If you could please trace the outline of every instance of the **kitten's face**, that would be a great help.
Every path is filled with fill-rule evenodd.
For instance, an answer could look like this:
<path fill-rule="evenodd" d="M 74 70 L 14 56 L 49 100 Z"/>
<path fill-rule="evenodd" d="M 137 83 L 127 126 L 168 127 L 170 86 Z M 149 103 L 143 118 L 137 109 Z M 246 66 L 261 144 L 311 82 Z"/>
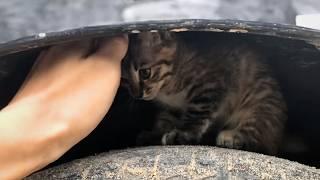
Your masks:
<path fill-rule="evenodd" d="M 130 39 L 129 58 L 125 63 L 124 74 L 126 74 L 126 78 L 129 83 L 129 90 L 132 96 L 136 98 L 147 100 L 151 100 L 155 98 L 161 90 L 168 82 L 172 74 L 172 62 L 175 56 L 176 52 L 176 42 L 174 39 L 173 34 L 169 33 L 148 32 L 144 32 L 136 35 Z"/>

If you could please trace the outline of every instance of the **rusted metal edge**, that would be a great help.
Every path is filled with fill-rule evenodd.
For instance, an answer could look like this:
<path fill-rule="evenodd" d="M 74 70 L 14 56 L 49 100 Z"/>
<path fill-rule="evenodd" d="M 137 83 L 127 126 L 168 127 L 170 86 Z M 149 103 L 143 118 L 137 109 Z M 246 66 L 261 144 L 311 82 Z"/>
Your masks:
<path fill-rule="evenodd" d="M 36 35 L 26 37 L 0 44 L 0 56 L 2 56 L 35 48 L 47 46 L 80 39 L 115 35 L 125 33 L 138 33 L 142 31 L 153 31 L 170 30 L 175 32 L 190 31 L 206 31 L 217 32 L 240 33 L 245 33 L 277 37 L 296 40 L 302 40 L 320 49 L 320 31 L 312 29 L 290 25 L 258 22 L 234 20 L 216 20 L 194 19 L 189 19 L 187 20 L 183 19 L 181 20 L 159 21 L 153 21 L 137 22 L 108 25 L 98 26 L 91 26 L 56 32 L 40 33 Z"/>

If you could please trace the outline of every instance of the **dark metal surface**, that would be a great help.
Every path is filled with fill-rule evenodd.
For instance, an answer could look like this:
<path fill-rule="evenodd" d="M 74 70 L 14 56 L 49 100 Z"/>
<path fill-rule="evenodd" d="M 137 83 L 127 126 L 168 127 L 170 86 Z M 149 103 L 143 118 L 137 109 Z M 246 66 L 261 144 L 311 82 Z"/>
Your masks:
<path fill-rule="evenodd" d="M 0 1 L 0 42 L 4 42 L 31 35 L 49 31 L 53 32 L 81 27 L 91 25 L 103 25 L 115 23 L 115 22 L 162 19 L 186 19 L 190 18 L 209 19 L 233 19 L 290 24 L 294 24 L 296 14 L 303 14 L 320 12 L 320 3 L 315 0 L 219 0 L 124 0 L 79 0 L 75 1 L 61 0 L 51 1 L 53 0 L 11 0 L 9 1 Z M 304 1 L 300 3 L 294 3 L 297 1 Z"/>
<path fill-rule="evenodd" d="M 173 20 L 171 21 L 150 21 L 135 23 L 127 23 L 115 25 L 97 26 L 87 27 L 57 32 L 45 33 L 41 33 L 37 35 L 27 37 L 1 44 L 0 45 L 0 56 L 16 52 L 37 48 L 69 41 L 78 40 L 83 38 L 87 38 L 107 36 L 123 33 L 129 33 L 150 30 L 162 30 L 185 31 L 203 31 L 222 32 L 245 33 L 285 38 L 297 40 L 303 40 L 320 48 L 320 31 L 291 25 L 285 25 L 270 23 L 253 22 L 245 21 L 221 20 L 217 21 L 213 20 Z"/>

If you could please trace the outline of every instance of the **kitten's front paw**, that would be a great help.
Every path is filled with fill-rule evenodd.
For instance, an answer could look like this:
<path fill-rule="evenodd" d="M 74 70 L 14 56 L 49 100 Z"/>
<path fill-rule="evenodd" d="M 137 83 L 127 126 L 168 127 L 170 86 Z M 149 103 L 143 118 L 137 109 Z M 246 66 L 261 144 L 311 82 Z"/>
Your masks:
<path fill-rule="evenodd" d="M 162 145 L 181 145 L 194 144 L 196 143 L 196 139 L 191 133 L 178 130 L 173 130 L 169 132 L 164 134 L 161 139 Z"/>
<path fill-rule="evenodd" d="M 177 134 L 177 130 L 173 130 L 169 132 L 164 134 L 162 137 L 161 141 L 162 145 L 174 145 L 176 141 Z"/>
<path fill-rule="evenodd" d="M 235 149 L 242 149 L 244 146 L 244 142 L 243 138 L 239 132 L 234 130 L 224 130 L 226 131 L 221 131 L 218 135 L 217 139 L 216 140 L 216 145 L 222 147 L 230 148 Z"/>

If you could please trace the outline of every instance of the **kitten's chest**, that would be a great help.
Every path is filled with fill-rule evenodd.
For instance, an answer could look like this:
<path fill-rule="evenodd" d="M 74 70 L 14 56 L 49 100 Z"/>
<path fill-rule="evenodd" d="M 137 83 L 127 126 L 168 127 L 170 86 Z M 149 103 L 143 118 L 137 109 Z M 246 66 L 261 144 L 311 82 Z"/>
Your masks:
<path fill-rule="evenodd" d="M 187 104 L 186 97 L 187 93 L 184 91 L 180 91 L 182 92 L 169 94 L 165 93 L 159 93 L 156 99 L 159 102 L 163 104 L 172 108 L 180 109 L 181 110 L 185 109 Z"/>

